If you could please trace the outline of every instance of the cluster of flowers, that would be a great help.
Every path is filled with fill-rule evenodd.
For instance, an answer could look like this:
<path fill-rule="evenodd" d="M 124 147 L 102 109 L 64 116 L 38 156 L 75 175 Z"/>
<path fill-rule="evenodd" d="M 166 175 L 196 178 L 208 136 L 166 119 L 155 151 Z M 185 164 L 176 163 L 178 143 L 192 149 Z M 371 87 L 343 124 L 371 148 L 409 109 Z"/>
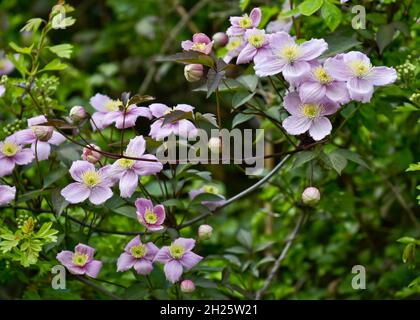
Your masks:
<path fill-rule="evenodd" d="M 255 74 L 260 77 L 276 76 L 281 74 L 289 84 L 288 93 L 284 100 L 284 107 L 291 115 L 283 121 L 283 126 L 290 135 L 299 135 L 307 132 L 315 140 L 321 140 L 331 133 L 332 127 L 330 120 L 326 117 L 337 112 L 341 106 L 353 100 L 366 103 L 371 100 L 375 86 L 383 86 L 393 83 L 398 78 L 395 69 L 386 67 L 374 67 L 368 57 L 361 52 L 353 51 L 322 60 L 321 56 L 328 48 L 328 44 L 322 39 L 313 39 L 301 43 L 284 31 L 291 28 L 283 25 L 275 27 L 271 24 L 269 34 L 266 30 L 257 28 L 261 21 L 261 12 L 260 8 L 254 8 L 250 13 L 230 18 L 231 25 L 226 32 L 229 37 L 228 52 L 224 58 L 227 63 L 236 58 L 236 64 L 254 63 Z M 208 37 L 202 34 L 195 34 L 192 41 L 183 41 L 182 46 L 185 51 L 193 50 L 209 55 L 212 43 Z"/>
<path fill-rule="evenodd" d="M 140 237 L 136 235 L 126 246 L 123 252 L 117 260 L 117 272 L 123 272 L 133 268 L 138 274 L 147 275 L 151 273 L 153 269 L 153 263 L 158 262 L 164 264 L 164 272 L 167 280 L 173 283 L 177 282 L 181 277 L 184 271 L 188 271 L 201 261 L 203 258 L 191 251 L 195 245 L 195 240 L 190 238 L 179 238 L 172 242 L 170 246 L 164 246 L 160 249 L 152 242 L 142 243 Z M 74 252 L 65 250 L 57 254 L 57 259 L 68 269 L 70 273 L 77 275 L 87 275 L 94 278 L 97 277 L 102 267 L 102 262 L 98 260 L 94 260 L 95 249 L 84 244 L 78 244 L 75 248 Z"/>

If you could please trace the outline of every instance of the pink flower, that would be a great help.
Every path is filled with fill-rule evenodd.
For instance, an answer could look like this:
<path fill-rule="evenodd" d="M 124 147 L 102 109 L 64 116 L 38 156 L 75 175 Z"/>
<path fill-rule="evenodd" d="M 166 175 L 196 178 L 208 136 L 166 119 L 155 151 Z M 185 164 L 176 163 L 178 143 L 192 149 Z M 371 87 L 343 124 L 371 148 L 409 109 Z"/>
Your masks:
<path fill-rule="evenodd" d="M 331 132 L 332 128 L 331 122 L 324 116 L 333 114 L 341 107 L 336 103 L 330 100 L 317 101 L 311 102 L 302 102 L 297 92 L 291 92 L 284 98 L 284 105 L 286 109 L 291 115 L 283 121 L 283 126 L 289 134 L 295 135 L 299 135 L 309 131 L 309 135 L 315 140 L 317 141 L 321 140 Z"/>
<path fill-rule="evenodd" d="M 12 62 L 9 59 L 0 57 L 0 76 L 9 74 L 14 70 L 14 66 Z M 16 58 L 19 55 L 15 55 Z"/>
<path fill-rule="evenodd" d="M 300 97 L 302 101 L 319 101 L 326 98 L 341 104 L 347 103 L 351 100 L 348 92 L 346 83 L 343 81 L 339 81 L 332 77 L 328 71 L 331 62 L 334 58 L 329 58 L 324 62 L 324 66 L 318 64 L 313 66 L 309 72 L 304 77 L 298 89 Z"/>
<path fill-rule="evenodd" d="M 70 203 L 79 203 L 84 201 L 89 198 L 90 202 L 96 205 L 102 204 L 107 200 L 112 197 L 112 191 L 110 187 L 114 184 L 106 171 L 105 167 L 97 171 L 94 165 L 86 161 L 77 160 L 79 161 L 74 161 L 70 169 L 70 174 L 76 182 L 70 184 L 61 191 L 61 195 Z"/>
<path fill-rule="evenodd" d="M 91 163 L 94 164 L 98 162 L 99 162 L 102 157 L 102 154 L 99 152 L 97 151 L 101 151 L 101 148 L 100 147 L 93 144 L 91 144 L 88 146 L 92 148 L 90 148 L 84 147 L 83 150 L 82 155 L 82 159 Z M 93 148 L 94 150 L 91 149 Z"/>
<path fill-rule="evenodd" d="M 91 247 L 84 244 L 79 244 L 75 247 L 75 251 L 73 252 L 65 250 L 57 254 L 57 260 L 68 269 L 70 273 L 77 275 L 83 275 L 85 274 L 92 278 L 96 278 L 100 271 L 102 267 L 102 262 L 98 260 L 94 260 L 93 258 L 95 251 L 95 249 Z"/>
<path fill-rule="evenodd" d="M 8 137 L 2 142 L 0 142 L 0 177 L 2 177 L 11 174 L 16 164 L 17 165 L 24 165 L 28 164 L 34 160 L 34 154 L 32 150 L 26 148 L 22 148 L 22 146 L 13 135 Z"/>
<path fill-rule="evenodd" d="M 154 155 L 144 154 L 146 147 L 146 143 L 142 135 L 130 140 L 124 155 L 135 158 L 149 159 L 150 161 L 135 160 L 124 158 L 117 160 L 112 166 L 112 174 L 118 176 L 120 180 L 119 185 L 121 197 L 127 198 L 132 196 L 138 185 L 138 176 L 144 176 L 156 174 L 162 170 L 163 166 Z"/>
<path fill-rule="evenodd" d="M 215 194 L 219 194 L 219 191 L 217 187 L 213 186 L 205 186 L 203 187 L 198 189 L 194 189 L 189 192 L 189 195 L 191 199 L 193 199 L 199 195 L 205 193 Z M 202 201 L 201 204 L 205 206 L 210 210 L 213 211 L 224 204 L 226 200 L 218 200 L 214 201 Z M 224 199 L 223 195 L 221 197 Z"/>
<path fill-rule="evenodd" d="M 187 293 L 191 293 L 195 291 L 195 283 L 191 280 L 187 279 L 182 281 L 180 287 L 182 292 Z"/>
<path fill-rule="evenodd" d="M 351 99 L 366 103 L 370 101 L 374 91 L 374 86 L 381 86 L 388 85 L 396 81 L 397 75 L 395 69 L 386 67 L 373 67 L 368 57 L 364 53 L 353 51 L 348 53 L 339 55 L 328 64 L 328 72 L 336 79 L 340 81 L 346 81 L 350 96 Z"/>
<path fill-rule="evenodd" d="M 100 131 L 115 122 L 116 128 L 120 129 L 127 128 L 135 126 L 135 122 L 139 116 L 145 117 L 151 120 L 151 115 L 149 110 L 145 107 L 138 107 L 135 105 L 131 105 L 124 111 L 123 103 L 119 100 L 113 100 L 107 96 L 98 93 L 90 99 L 90 103 L 97 111 L 92 116 L 93 124 L 93 128 L 96 129 L 96 126 Z"/>
<path fill-rule="evenodd" d="M 163 123 L 164 121 L 163 117 L 168 114 L 176 110 L 182 111 L 186 113 L 189 112 L 193 112 L 194 107 L 186 104 L 179 104 L 173 108 L 169 108 L 169 107 L 163 104 L 158 103 L 154 103 L 149 106 L 150 111 L 154 117 L 159 118 L 151 125 L 151 129 L 149 134 L 153 139 L 158 140 L 162 140 L 167 137 L 171 134 L 177 135 L 184 138 L 193 137 L 197 136 L 197 130 L 193 123 L 189 120 L 183 119 L 176 121 L 171 122 L 164 125 Z"/>
<path fill-rule="evenodd" d="M 256 63 L 271 55 L 271 51 L 269 45 L 269 36 L 265 34 L 265 31 L 254 28 L 252 29 L 248 29 L 245 33 L 244 39 L 246 43 L 245 47 L 242 49 L 237 58 L 237 64 L 247 63 L 253 60 Z"/>
<path fill-rule="evenodd" d="M 244 42 L 243 36 L 239 36 L 237 37 L 230 37 L 229 40 L 228 44 L 226 45 L 227 53 L 224 58 L 223 57 L 224 62 L 228 63 L 233 59 L 239 55 L 239 54 L 247 44 L 245 40 Z"/>
<path fill-rule="evenodd" d="M 242 16 L 236 16 L 230 17 L 230 19 L 231 27 L 228 28 L 227 33 L 228 36 L 240 36 L 244 35 L 247 29 L 257 28 L 261 21 L 261 10 L 258 8 L 254 8 L 250 13 L 250 15 L 246 14 Z"/>
<path fill-rule="evenodd" d="M 29 129 L 25 129 L 17 132 L 13 134 L 19 144 L 25 145 L 26 144 L 31 144 L 31 148 L 34 154 L 36 153 L 38 161 L 47 160 L 51 152 L 51 148 L 50 144 L 59 145 L 67 139 L 63 135 L 55 131 L 52 131 L 52 127 L 40 126 L 48 121 L 45 116 L 41 115 L 28 119 L 28 125 Z M 39 133 L 46 129 L 45 128 L 53 132 L 50 136 L 45 136 L 46 140 L 44 139 L 39 139 L 40 136 Z"/>
<path fill-rule="evenodd" d="M 0 206 L 1 206 L 5 205 L 11 202 L 15 197 L 16 192 L 16 188 L 14 186 L 12 187 L 5 185 L 0 185 Z"/>
<path fill-rule="evenodd" d="M 193 35 L 193 40 L 188 40 L 182 41 L 181 45 L 184 51 L 195 51 L 200 52 L 205 54 L 209 54 L 210 53 L 212 49 L 213 43 L 210 38 L 206 35 L 202 33 L 197 33 Z"/>
<path fill-rule="evenodd" d="M 303 75 L 309 71 L 311 67 L 311 63 L 310 62 L 318 57 L 327 50 L 328 44 L 322 39 L 313 39 L 298 45 L 291 36 L 284 32 L 279 32 L 270 35 L 269 41 L 272 54 L 261 61 L 255 61 L 255 66 L 254 68 L 257 75 L 261 77 L 274 75 L 282 72 L 286 80 L 292 83 L 297 83 Z"/>
<path fill-rule="evenodd" d="M 180 278 L 183 272 L 184 268 L 188 271 L 201 261 L 204 258 L 196 254 L 191 251 L 195 245 L 195 240 L 190 238 L 178 238 L 169 246 L 162 247 L 156 255 L 154 261 L 161 262 L 159 263 L 165 264 L 164 268 L 164 272 L 167 280 L 173 283 L 177 282 Z"/>
<path fill-rule="evenodd" d="M 146 275 L 150 274 L 153 269 L 153 261 L 159 249 L 153 242 L 149 242 L 144 244 L 141 241 L 140 236 L 135 236 L 126 246 L 123 252 L 118 259 L 117 264 L 117 271 L 121 272 L 129 270 L 130 268 L 134 268 L 138 274 Z"/>
<path fill-rule="evenodd" d="M 165 220 L 165 210 L 164 206 L 160 204 L 155 206 L 153 204 L 150 200 L 144 198 L 140 198 L 135 201 L 135 205 L 137 209 L 137 216 L 140 223 L 145 226 L 148 230 L 152 231 L 156 231 L 161 230 L 164 228 L 162 225 Z"/>

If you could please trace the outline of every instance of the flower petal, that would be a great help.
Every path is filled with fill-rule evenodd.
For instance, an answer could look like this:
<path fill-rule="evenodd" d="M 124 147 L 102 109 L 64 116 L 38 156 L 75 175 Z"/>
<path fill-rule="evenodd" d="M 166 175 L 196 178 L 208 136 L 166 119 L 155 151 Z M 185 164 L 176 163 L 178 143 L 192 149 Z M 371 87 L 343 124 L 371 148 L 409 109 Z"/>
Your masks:
<path fill-rule="evenodd" d="M 299 60 L 309 61 L 317 58 L 318 57 L 328 49 L 328 45 L 326 41 L 323 39 L 312 39 L 310 40 L 305 42 L 301 45 L 300 46 L 301 54 L 299 58 Z"/>
<path fill-rule="evenodd" d="M 254 27 L 258 27 L 259 23 L 260 25 L 262 13 L 260 8 L 254 8 L 250 13 L 250 17 L 252 21 L 252 26 Z"/>
<path fill-rule="evenodd" d="M 92 106 L 94 108 L 99 111 L 106 112 L 108 111 L 105 106 L 107 102 L 108 102 L 111 100 L 108 96 L 97 93 L 95 96 L 91 97 L 90 102 L 90 103 Z"/>
<path fill-rule="evenodd" d="M 75 252 L 81 253 L 87 255 L 89 259 L 88 261 L 90 261 L 92 260 L 95 253 L 95 249 L 94 248 L 84 244 L 80 243 L 75 247 Z"/>
<path fill-rule="evenodd" d="M 136 189 L 138 185 L 138 177 L 134 170 L 130 169 L 125 171 L 122 175 L 119 183 L 120 195 L 120 196 L 124 198 L 128 198 L 132 196 Z"/>
<path fill-rule="evenodd" d="M 96 205 L 102 204 L 112 197 L 113 193 L 111 189 L 112 188 L 101 186 L 97 186 L 90 190 L 92 191 L 91 192 L 89 198 L 90 202 Z"/>
<path fill-rule="evenodd" d="M 170 111 L 170 108 L 164 104 L 158 103 L 154 103 L 149 106 L 149 110 L 150 109 L 152 115 L 157 118 L 164 116 L 167 111 Z"/>
<path fill-rule="evenodd" d="M 366 80 L 370 81 L 373 85 L 377 86 L 381 86 L 388 85 L 396 81 L 397 77 L 397 74 L 395 69 L 394 68 L 382 67 L 373 67 L 365 78 Z"/>
<path fill-rule="evenodd" d="M 169 251 L 169 247 L 167 246 L 163 246 L 156 254 L 156 255 L 153 260 L 155 262 L 159 262 L 163 264 L 165 264 L 172 260 L 172 258 Z"/>
<path fill-rule="evenodd" d="M 141 156 L 141 158 L 146 159 L 155 160 L 157 161 L 142 161 L 140 160 L 135 163 L 134 167 L 133 167 L 137 174 L 141 176 L 145 176 L 154 174 L 159 172 L 163 169 L 163 165 L 158 160 L 155 156 L 147 154 Z"/>
<path fill-rule="evenodd" d="M 300 116 L 302 115 L 301 108 L 300 108 L 302 103 L 299 96 L 298 92 L 290 92 L 285 96 L 284 101 L 284 106 L 285 108 L 291 115 Z"/>
<path fill-rule="evenodd" d="M 365 103 L 369 103 L 371 99 L 373 94 L 374 88 L 373 86 L 368 80 L 356 78 L 352 78 L 351 80 L 347 82 L 347 88 L 348 88 L 351 99 Z"/>
<path fill-rule="evenodd" d="M 190 251 L 194 248 L 195 244 L 195 240 L 191 238 L 184 238 L 180 237 L 174 241 L 174 244 L 181 245 L 183 248 L 184 246 L 185 251 Z"/>
<path fill-rule="evenodd" d="M 15 198 L 16 192 L 16 187 L 12 187 L 5 185 L 0 185 L 0 207 L 9 203 Z"/>
<path fill-rule="evenodd" d="M 102 267 L 102 262 L 98 260 L 94 260 L 90 262 L 85 266 L 86 272 L 87 275 L 93 278 L 96 278 L 100 271 Z"/>
<path fill-rule="evenodd" d="M 204 258 L 192 252 L 186 252 L 180 261 L 183 266 L 188 270 L 192 268 L 200 262 L 200 261 Z"/>
<path fill-rule="evenodd" d="M 33 153 L 38 160 L 38 161 L 47 160 L 51 152 L 51 148 L 49 143 L 47 142 L 39 141 L 37 142 L 32 144 L 31 149 Z M 36 145 L 36 149 L 35 147 Z"/>
<path fill-rule="evenodd" d="M 15 166 L 15 162 L 11 159 L 7 157 L 3 157 L 5 158 L 0 158 L 0 177 L 6 176 L 11 174 L 12 173 Z"/>
<path fill-rule="evenodd" d="M 311 124 L 311 120 L 303 116 L 298 116 L 292 115 L 285 119 L 282 124 L 285 129 L 289 134 L 296 135 L 302 134 L 304 133 L 310 128 Z"/>
<path fill-rule="evenodd" d="M 242 50 L 239 54 L 237 58 L 237 64 L 244 64 L 248 63 L 253 59 L 257 52 L 257 48 L 252 45 L 248 43 Z"/>
<path fill-rule="evenodd" d="M 91 163 L 90 163 L 86 161 L 78 160 L 73 162 L 69 172 L 71 176 L 75 181 L 82 182 L 82 175 L 87 171 L 95 171 L 95 166 Z"/>
<path fill-rule="evenodd" d="M 144 154 L 146 147 L 146 142 L 143 136 L 138 136 L 132 139 L 131 139 L 126 149 L 126 154 L 133 157 L 140 157 Z"/>
<path fill-rule="evenodd" d="M 137 210 L 137 215 L 144 215 L 144 214 L 147 208 L 148 209 L 152 210 L 153 208 L 153 204 L 151 200 L 143 198 L 140 198 L 135 201 L 135 205 Z"/>
<path fill-rule="evenodd" d="M 130 241 L 125 247 L 124 250 L 128 253 L 130 253 L 130 249 L 134 246 L 136 246 L 140 244 L 141 244 L 141 240 L 139 235 L 135 237 L 131 240 Z"/>
<path fill-rule="evenodd" d="M 310 128 L 309 131 L 310 136 L 316 141 L 322 140 L 325 137 L 331 133 L 332 127 L 331 123 L 328 118 L 324 117 L 320 117 L 315 119 L 314 119 Z"/>
<path fill-rule="evenodd" d="M 68 185 L 68 186 L 61 190 L 61 194 L 68 202 L 73 203 L 79 203 L 85 201 L 90 195 L 90 189 L 85 185 L 81 183 L 77 182 L 76 182 Z"/>
<path fill-rule="evenodd" d="M 133 267 L 136 262 L 136 259 L 131 255 L 125 252 L 121 254 L 117 261 L 117 272 L 123 272 Z"/>
<path fill-rule="evenodd" d="M 320 101 L 325 96 L 326 92 L 326 87 L 322 85 L 318 82 L 313 82 L 307 81 L 309 82 L 304 82 L 300 85 L 299 90 L 299 95 L 303 103 L 304 102 L 311 102 Z"/>
<path fill-rule="evenodd" d="M 137 260 L 134 265 L 134 268 L 138 274 L 145 275 L 147 275 L 151 273 L 153 269 L 153 267 L 152 262 L 145 259 L 139 259 L 141 260 Z"/>
<path fill-rule="evenodd" d="M 165 220 L 165 209 L 163 205 L 156 205 L 153 210 L 153 211 L 157 216 L 156 226 L 157 225 L 161 225 Z"/>
<path fill-rule="evenodd" d="M 34 154 L 32 150 L 28 149 L 22 149 L 13 157 L 14 161 L 19 165 L 25 165 L 31 163 L 34 159 Z"/>
<path fill-rule="evenodd" d="M 183 268 L 180 262 L 176 261 L 177 260 L 173 260 L 165 264 L 164 268 L 164 272 L 167 279 L 169 281 L 172 283 L 176 283 L 180 278 L 183 272 Z"/>

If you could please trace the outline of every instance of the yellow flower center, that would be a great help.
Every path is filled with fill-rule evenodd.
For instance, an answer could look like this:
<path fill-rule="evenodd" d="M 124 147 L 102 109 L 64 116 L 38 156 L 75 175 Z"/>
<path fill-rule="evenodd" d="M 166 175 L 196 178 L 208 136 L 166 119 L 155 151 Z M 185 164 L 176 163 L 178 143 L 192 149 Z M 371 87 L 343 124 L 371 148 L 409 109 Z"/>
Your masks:
<path fill-rule="evenodd" d="M 194 43 L 191 48 L 192 50 L 199 51 L 204 51 L 206 48 L 206 44 L 204 43 Z"/>
<path fill-rule="evenodd" d="M 131 247 L 130 251 L 132 256 L 135 258 L 139 259 L 144 257 L 147 253 L 147 248 L 144 244 L 141 244 Z"/>
<path fill-rule="evenodd" d="M 120 100 L 109 100 L 105 105 L 106 110 L 108 110 L 110 112 L 114 111 L 118 111 L 120 107 L 124 106 Z"/>
<path fill-rule="evenodd" d="M 82 176 L 82 180 L 87 186 L 91 188 L 94 187 L 102 181 L 100 174 L 95 171 L 86 171 Z"/>
<path fill-rule="evenodd" d="M 300 54 L 298 45 L 294 44 L 293 45 L 287 46 L 284 47 L 281 54 L 284 57 L 290 62 L 292 62 L 296 60 L 299 56 L 299 54 Z"/>
<path fill-rule="evenodd" d="M 81 267 L 85 266 L 88 260 L 88 255 L 83 253 L 75 252 L 72 259 L 72 263 L 77 266 Z"/>
<path fill-rule="evenodd" d="M 239 20 L 239 25 L 241 28 L 246 29 L 250 28 L 252 25 L 252 21 L 250 17 L 246 14 Z"/>
<path fill-rule="evenodd" d="M 204 186 L 203 189 L 205 193 L 218 194 L 219 192 L 218 188 L 214 186 Z"/>
<path fill-rule="evenodd" d="M 318 116 L 320 110 L 318 105 L 314 104 L 304 104 L 303 107 L 303 114 L 308 118 L 314 118 Z"/>
<path fill-rule="evenodd" d="M 226 47 L 228 51 L 231 51 L 238 48 L 242 43 L 242 39 L 240 38 L 235 38 L 237 39 L 230 40 Z"/>
<path fill-rule="evenodd" d="M 323 67 L 320 66 L 316 68 L 315 69 L 313 73 L 317 80 L 322 84 L 328 84 L 333 81 L 333 80 Z"/>
<path fill-rule="evenodd" d="M 14 156 L 19 150 L 19 146 L 16 143 L 12 142 L 5 142 L 2 147 L 2 152 L 5 156 L 10 157 Z"/>
<path fill-rule="evenodd" d="M 185 248 L 182 245 L 178 244 L 172 244 L 169 249 L 171 256 L 175 259 L 181 259 L 183 256 L 185 252 Z"/>
<path fill-rule="evenodd" d="M 117 163 L 121 168 L 130 169 L 135 164 L 135 160 L 123 158 L 118 160 L 117 159 Z"/>
<path fill-rule="evenodd" d="M 265 35 L 258 33 L 254 33 L 256 34 L 252 34 L 248 39 L 248 42 L 256 48 L 259 48 L 263 46 L 265 37 L 263 36 Z"/>
<path fill-rule="evenodd" d="M 354 73 L 357 77 L 362 77 L 366 75 L 367 75 L 371 68 L 371 65 L 367 64 L 364 62 L 360 60 L 355 60 L 357 61 L 353 61 L 350 65 L 350 67 Z"/>
<path fill-rule="evenodd" d="M 144 216 L 144 220 L 145 218 L 146 223 L 151 224 L 155 224 L 157 221 L 157 216 L 154 212 L 147 208 Z"/>

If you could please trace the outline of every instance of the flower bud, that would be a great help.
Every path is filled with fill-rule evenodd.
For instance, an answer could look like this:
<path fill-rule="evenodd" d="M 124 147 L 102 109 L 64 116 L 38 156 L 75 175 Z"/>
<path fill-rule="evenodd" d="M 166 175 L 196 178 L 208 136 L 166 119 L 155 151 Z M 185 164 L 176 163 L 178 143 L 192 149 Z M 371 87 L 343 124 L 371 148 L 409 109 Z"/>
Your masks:
<path fill-rule="evenodd" d="M 213 229 L 210 225 L 204 224 L 205 225 L 200 225 L 198 231 L 198 235 L 200 240 L 206 240 L 210 239 L 212 235 Z"/>
<path fill-rule="evenodd" d="M 193 281 L 191 280 L 183 280 L 180 285 L 181 289 L 182 292 L 187 293 L 191 293 L 195 291 L 195 285 Z"/>
<path fill-rule="evenodd" d="M 211 152 L 211 153 L 218 154 L 222 151 L 221 148 L 221 141 L 220 137 L 211 137 L 208 142 L 208 146 Z"/>
<path fill-rule="evenodd" d="M 200 64 L 189 64 L 185 66 L 184 71 L 184 75 L 187 81 L 191 82 L 195 82 L 198 81 L 202 78 L 204 73 L 204 69 L 202 65 Z"/>
<path fill-rule="evenodd" d="M 318 203 L 320 199 L 320 193 L 318 189 L 314 187 L 307 187 L 302 194 L 302 202 L 307 205 L 312 206 Z"/>
<path fill-rule="evenodd" d="M 70 111 L 69 115 L 72 121 L 73 120 L 74 122 L 78 122 L 86 118 L 87 118 L 88 115 L 84 108 L 81 106 L 74 106 Z"/>
<path fill-rule="evenodd" d="M 217 48 L 223 47 L 228 43 L 229 39 L 225 32 L 218 32 L 213 35 L 214 46 Z"/>
<path fill-rule="evenodd" d="M 100 160 L 101 158 L 101 153 L 98 152 L 85 147 L 83 150 L 82 159 L 91 163 L 94 164 Z M 97 150 L 101 151 L 101 148 L 93 144 L 91 144 L 89 145 Z"/>
<path fill-rule="evenodd" d="M 47 141 L 50 139 L 51 139 L 53 132 L 53 127 L 47 126 L 32 126 L 31 128 L 36 138 L 40 141 Z"/>

